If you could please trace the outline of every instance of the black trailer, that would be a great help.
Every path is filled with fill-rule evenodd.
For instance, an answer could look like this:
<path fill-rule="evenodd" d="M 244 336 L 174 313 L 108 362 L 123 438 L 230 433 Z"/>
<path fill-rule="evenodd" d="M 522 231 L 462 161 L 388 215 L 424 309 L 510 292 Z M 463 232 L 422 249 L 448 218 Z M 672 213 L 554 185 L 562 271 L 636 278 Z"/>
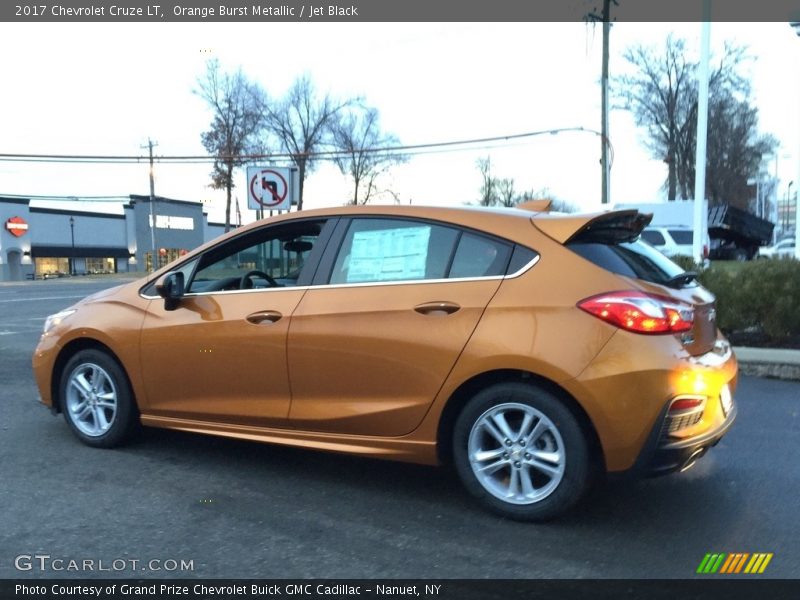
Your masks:
<path fill-rule="evenodd" d="M 708 230 L 711 241 L 711 248 L 710 257 L 714 259 L 751 260 L 757 256 L 758 247 L 771 244 L 774 224 L 743 210 L 727 204 L 716 204 L 709 207 L 708 212 Z"/>

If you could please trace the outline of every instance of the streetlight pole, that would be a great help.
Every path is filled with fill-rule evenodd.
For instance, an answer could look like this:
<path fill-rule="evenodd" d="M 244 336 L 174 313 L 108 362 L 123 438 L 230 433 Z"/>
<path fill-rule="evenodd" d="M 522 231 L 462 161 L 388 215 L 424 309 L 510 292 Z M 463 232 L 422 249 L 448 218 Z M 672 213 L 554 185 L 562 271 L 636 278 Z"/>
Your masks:
<path fill-rule="evenodd" d="M 796 191 L 795 208 L 795 258 L 800 260 L 800 195 Z M 790 25 L 798 36 L 800 36 L 800 22 L 791 22 Z M 800 177 L 800 170 L 798 170 L 797 176 Z"/>
<path fill-rule="evenodd" d="M 698 80 L 699 82 L 695 163 L 695 176 L 693 221 L 694 227 L 692 256 L 697 264 L 702 264 L 704 258 L 703 247 L 707 229 L 706 188 L 707 137 L 709 82 L 710 29 L 711 13 L 711 0 L 703 0 L 703 21 L 701 27 L 701 54 Z"/>
<path fill-rule="evenodd" d="M 72 250 L 70 259 L 69 263 L 70 273 L 71 277 L 75 275 L 75 269 L 74 265 L 75 257 L 75 249 L 74 226 L 74 217 L 70 216 L 69 220 L 71 231 L 71 246 Z"/>

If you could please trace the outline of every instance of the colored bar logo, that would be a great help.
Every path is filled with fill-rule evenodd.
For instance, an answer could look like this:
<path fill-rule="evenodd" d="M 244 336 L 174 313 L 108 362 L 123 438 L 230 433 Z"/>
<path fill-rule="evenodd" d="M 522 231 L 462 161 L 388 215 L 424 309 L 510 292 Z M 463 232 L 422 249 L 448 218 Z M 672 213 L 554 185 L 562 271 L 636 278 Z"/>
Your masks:
<path fill-rule="evenodd" d="M 697 574 L 762 574 L 773 557 L 773 553 L 707 553 L 696 570 Z"/>

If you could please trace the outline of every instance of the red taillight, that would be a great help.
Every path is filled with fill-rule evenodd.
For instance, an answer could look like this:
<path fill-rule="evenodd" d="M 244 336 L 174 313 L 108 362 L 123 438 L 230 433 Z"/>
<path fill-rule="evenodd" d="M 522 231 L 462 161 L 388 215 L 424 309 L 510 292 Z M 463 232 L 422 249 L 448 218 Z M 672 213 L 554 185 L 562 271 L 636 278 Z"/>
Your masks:
<path fill-rule="evenodd" d="M 704 398 L 680 398 L 673 401 L 669 408 L 670 413 L 689 411 L 692 411 L 703 407 L 705 400 Z"/>
<path fill-rule="evenodd" d="M 579 308 L 611 324 L 632 332 L 644 334 L 658 334 L 677 333 L 690 330 L 693 325 L 694 311 L 690 305 L 661 296 L 635 291 L 621 291 L 603 294 L 585 299 L 577 304 Z"/>

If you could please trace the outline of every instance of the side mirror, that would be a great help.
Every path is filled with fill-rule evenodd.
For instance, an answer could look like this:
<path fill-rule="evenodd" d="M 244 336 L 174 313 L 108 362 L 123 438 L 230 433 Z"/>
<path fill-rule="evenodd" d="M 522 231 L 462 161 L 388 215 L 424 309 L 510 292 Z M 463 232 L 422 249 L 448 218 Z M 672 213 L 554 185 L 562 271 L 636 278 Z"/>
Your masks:
<path fill-rule="evenodd" d="M 184 287 L 184 274 L 178 270 L 164 275 L 156 282 L 155 288 L 157 292 L 165 301 L 164 306 L 165 310 L 170 311 L 174 310 L 179 306 L 181 298 L 183 297 L 185 292 Z"/>

